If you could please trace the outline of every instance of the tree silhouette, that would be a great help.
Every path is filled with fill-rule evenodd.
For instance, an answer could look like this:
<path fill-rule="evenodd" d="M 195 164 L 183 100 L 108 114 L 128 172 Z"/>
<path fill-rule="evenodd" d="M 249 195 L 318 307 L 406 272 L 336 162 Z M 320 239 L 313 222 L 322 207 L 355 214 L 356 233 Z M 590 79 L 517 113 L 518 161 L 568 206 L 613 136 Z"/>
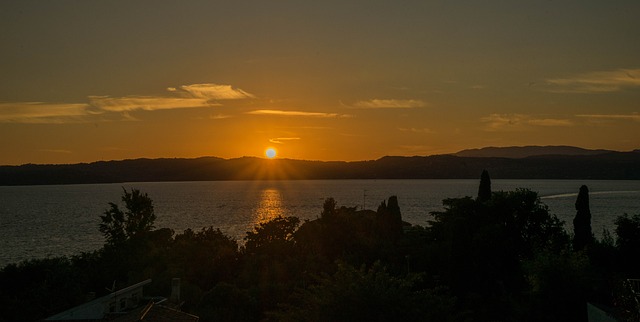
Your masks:
<path fill-rule="evenodd" d="M 325 199 L 323 206 L 323 210 L 321 214 L 321 218 L 325 219 L 330 220 L 334 218 L 336 213 L 336 208 L 337 204 L 334 198 L 330 197 Z"/>
<path fill-rule="evenodd" d="M 300 222 L 299 218 L 295 217 L 286 217 L 278 216 L 266 222 L 260 223 L 256 226 L 255 226 L 253 231 L 247 231 L 245 239 L 245 251 L 248 253 L 253 253 L 258 251 L 262 248 L 268 248 L 274 250 L 286 250 L 286 245 L 293 246 L 293 236 Z"/>
<path fill-rule="evenodd" d="M 573 244 L 574 250 L 578 251 L 584 249 L 589 244 L 591 244 L 594 238 L 592 233 L 591 224 L 591 215 L 589 207 L 589 202 L 588 187 L 585 185 L 581 185 L 579 193 L 575 205 L 577 212 L 573 221 L 574 229 L 574 235 Z"/>
<path fill-rule="evenodd" d="M 461 298 L 466 308 L 474 312 L 478 320 L 520 320 L 516 318 L 505 318 L 519 313 L 513 306 L 503 305 L 512 296 L 525 292 L 527 288 L 526 279 L 522 266 L 522 262 L 533 258 L 536 253 L 547 249 L 551 252 L 568 245 L 569 240 L 560 222 L 540 200 L 537 193 L 526 189 L 518 189 L 514 191 L 492 193 L 491 202 L 481 203 L 471 197 L 447 199 L 443 200 L 444 211 L 430 213 L 435 217 L 426 230 L 429 252 L 425 255 L 438 264 L 432 266 L 432 273 L 438 275 L 442 282 L 450 287 L 454 295 Z"/>
<path fill-rule="evenodd" d="M 378 217 L 378 221 L 379 229 L 383 236 L 391 239 L 395 239 L 399 238 L 402 234 L 403 230 L 402 223 L 402 218 L 401 213 L 398 202 L 397 196 L 390 196 L 387 203 L 383 201 L 379 206 L 377 210 Z"/>
<path fill-rule="evenodd" d="M 171 246 L 171 255 L 170 266 L 174 267 L 174 276 L 179 276 L 184 277 L 185 281 L 192 283 L 196 283 L 201 289 L 208 290 L 214 287 L 216 283 L 231 279 L 236 268 L 237 270 L 238 245 L 235 240 L 225 235 L 218 229 L 211 227 L 207 227 L 198 232 L 188 229 L 175 237 L 174 242 Z M 184 265 L 184 263 L 199 263 L 196 265 Z"/>
<path fill-rule="evenodd" d="M 492 195 L 491 186 L 491 180 L 489 174 L 487 170 L 483 170 L 482 174 L 481 175 L 481 179 L 478 192 L 477 200 L 482 202 L 491 199 L 491 193 Z"/>
<path fill-rule="evenodd" d="M 622 216 L 618 216 L 615 222 L 616 227 L 615 232 L 617 236 L 616 241 L 619 253 L 621 267 L 625 272 L 627 274 L 635 276 L 640 272 L 640 215 L 634 215 L 630 217 L 627 213 Z"/>
<path fill-rule="evenodd" d="M 123 193 L 122 200 L 125 204 L 126 211 L 122 211 L 116 203 L 109 203 L 110 209 L 106 210 L 103 216 L 100 216 L 102 222 L 99 226 L 99 230 L 106 238 L 107 244 L 114 245 L 121 243 L 140 234 L 151 231 L 154 227 L 153 225 L 156 218 L 154 211 L 152 199 L 145 193 L 141 193 L 140 190 L 132 188 L 130 192 L 123 188 Z"/>

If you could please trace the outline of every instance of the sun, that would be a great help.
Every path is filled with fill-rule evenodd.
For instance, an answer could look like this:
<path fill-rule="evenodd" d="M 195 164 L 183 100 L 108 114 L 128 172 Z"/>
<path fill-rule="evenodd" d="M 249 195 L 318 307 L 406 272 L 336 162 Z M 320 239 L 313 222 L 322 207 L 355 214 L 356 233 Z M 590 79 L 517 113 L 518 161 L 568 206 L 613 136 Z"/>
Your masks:
<path fill-rule="evenodd" d="M 275 149 L 273 148 L 268 148 L 267 150 L 266 148 L 265 154 L 267 158 L 272 159 L 276 157 L 277 153 Z"/>

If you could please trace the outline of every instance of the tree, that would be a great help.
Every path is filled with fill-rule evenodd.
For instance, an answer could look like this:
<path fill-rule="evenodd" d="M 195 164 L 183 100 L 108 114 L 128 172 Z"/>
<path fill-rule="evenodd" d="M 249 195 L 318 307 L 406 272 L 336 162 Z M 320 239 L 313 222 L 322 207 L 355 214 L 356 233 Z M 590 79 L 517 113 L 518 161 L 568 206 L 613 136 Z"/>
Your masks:
<path fill-rule="evenodd" d="M 333 219 L 335 217 L 336 209 L 337 204 L 334 198 L 330 197 L 326 199 L 325 200 L 323 206 L 323 210 L 321 214 L 321 218 L 329 220 Z"/>
<path fill-rule="evenodd" d="M 253 231 L 248 231 L 244 240 L 246 241 L 245 246 L 245 251 L 248 253 L 255 253 L 259 248 L 267 247 L 273 250 L 283 251 L 287 249 L 282 249 L 280 248 L 293 245 L 293 236 L 299 224 L 299 218 L 295 217 L 285 217 L 279 216 L 268 221 L 255 226 Z"/>
<path fill-rule="evenodd" d="M 106 239 L 108 245 L 116 245 L 141 234 L 151 231 L 154 227 L 154 222 L 156 218 L 154 211 L 152 199 L 145 193 L 141 193 L 140 190 L 132 188 L 130 193 L 123 187 L 123 193 L 122 200 L 125 204 L 126 211 L 122 211 L 116 203 L 109 203 L 110 209 L 106 210 L 103 216 L 99 216 L 103 222 L 99 225 L 99 229 Z"/>
<path fill-rule="evenodd" d="M 444 212 L 432 212 L 434 219 L 426 230 L 427 237 L 430 242 L 430 256 L 440 264 L 433 266 L 434 273 L 440 276 L 443 282 L 451 287 L 452 293 L 460 298 L 462 307 L 473 312 L 478 320 L 509 320 L 518 313 L 518 308 L 513 304 L 507 304 L 527 288 L 526 277 L 521 262 L 534 258 L 535 254 L 541 251 L 547 251 L 553 254 L 566 247 L 569 241 L 561 221 L 549 213 L 548 207 L 541 202 L 537 193 L 526 189 L 493 193 L 489 202 L 479 202 L 470 197 L 443 200 Z"/>
<path fill-rule="evenodd" d="M 284 302 L 294 288 L 302 278 L 303 270 L 301 266 L 302 262 L 298 260 L 294 236 L 300 221 L 297 217 L 288 217 L 278 216 L 266 222 L 260 223 L 247 233 L 245 239 L 245 244 L 240 253 L 241 268 L 238 277 L 238 284 L 249 289 L 249 293 L 256 298 L 260 310 L 264 311 L 273 309 L 280 303 Z"/>
<path fill-rule="evenodd" d="M 592 233 L 591 224 L 591 215 L 589 207 L 589 202 L 588 187 L 585 185 L 581 185 L 575 205 L 577 212 L 573 221 L 574 231 L 573 248 L 577 251 L 584 249 L 587 245 L 591 244 L 594 238 Z"/>
<path fill-rule="evenodd" d="M 363 264 L 359 270 L 347 264 L 339 262 L 337 271 L 334 275 L 324 274 L 318 278 L 318 282 L 305 289 L 300 289 L 293 294 L 292 301 L 280 306 L 280 310 L 272 313 L 273 320 L 284 321 L 455 321 L 457 316 L 454 309 L 456 300 L 444 289 L 426 289 L 419 287 L 422 276 L 412 275 L 402 278 L 395 277 L 388 273 L 379 261 L 367 269 Z"/>
<path fill-rule="evenodd" d="M 389 238 L 393 240 L 398 238 L 402 235 L 403 231 L 402 220 L 401 212 L 399 206 L 397 196 L 392 196 L 388 199 L 388 203 L 382 202 L 377 210 L 379 230 L 383 237 Z"/>
<path fill-rule="evenodd" d="M 479 187 L 477 199 L 478 201 L 483 202 L 491 199 L 491 193 L 492 195 L 491 186 L 491 180 L 489 174 L 487 170 L 483 170 Z"/>
<path fill-rule="evenodd" d="M 587 271 L 589 266 L 589 259 L 585 253 L 564 251 L 558 254 L 547 251 L 540 251 L 534 258 L 525 261 L 523 265 L 530 288 L 528 292 L 528 304 L 529 308 L 526 313 L 529 321 L 587 321 L 585 306 L 589 293 L 593 288 L 593 280 L 589 278 Z"/>
<path fill-rule="evenodd" d="M 623 216 L 619 216 L 615 221 L 616 228 L 615 232 L 617 236 L 616 241 L 616 245 L 619 252 L 621 267 L 624 272 L 634 277 L 640 272 L 640 215 L 635 215 L 631 217 L 625 213 Z"/>
<path fill-rule="evenodd" d="M 211 227 L 207 227 L 196 233 L 190 229 L 185 230 L 183 234 L 177 235 L 171 248 L 171 259 L 169 265 L 173 268 L 172 273 L 176 276 L 184 277 L 185 281 L 197 285 L 204 290 L 209 290 L 215 286 L 217 282 L 231 280 L 237 268 L 238 248 L 237 242 L 224 234 L 218 229 Z M 197 263 L 197 265 L 184 265 L 187 263 Z"/>
<path fill-rule="evenodd" d="M 42 259 L 33 259 L 16 264 L 10 264 L 0 270 L 0 321 L 41 321 L 46 317 L 83 302 L 86 295 L 86 281 L 85 276 L 86 272 L 79 269 L 72 261 L 65 257 L 55 257 Z"/>

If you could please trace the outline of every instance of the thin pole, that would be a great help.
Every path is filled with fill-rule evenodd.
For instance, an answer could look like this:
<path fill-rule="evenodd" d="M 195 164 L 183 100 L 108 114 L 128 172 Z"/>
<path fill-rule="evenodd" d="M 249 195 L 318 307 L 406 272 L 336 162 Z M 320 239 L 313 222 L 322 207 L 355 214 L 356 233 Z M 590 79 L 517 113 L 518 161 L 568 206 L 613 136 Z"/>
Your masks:
<path fill-rule="evenodd" d="M 364 189 L 363 190 L 363 205 L 362 209 L 365 210 L 366 200 L 366 191 L 368 190 Z"/>

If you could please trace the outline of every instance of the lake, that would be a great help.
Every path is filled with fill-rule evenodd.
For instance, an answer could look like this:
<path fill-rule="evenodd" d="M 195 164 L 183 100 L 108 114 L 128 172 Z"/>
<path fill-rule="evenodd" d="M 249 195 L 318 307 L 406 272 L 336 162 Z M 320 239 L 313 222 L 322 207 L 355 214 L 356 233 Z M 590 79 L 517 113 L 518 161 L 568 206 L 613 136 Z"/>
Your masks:
<path fill-rule="evenodd" d="M 298 217 L 302 220 L 318 218 L 326 197 L 333 197 L 340 206 L 357 206 L 375 210 L 382 201 L 393 195 L 397 195 L 404 221 L 423 226 L 431 219 L 430 212 L 442 210 L 442 199 L 477 195 L 479 180 L 301 180 L 297 181 L 226 181 L 135 183 L 43 186 L 0 186 L 0 266 L 33 258 L 77 254 L 98 249 L 104 244 L 104 238 L 98 230 L 100 218 L 111 202 L 120 203 L 123 188 L 136 188 L 147 193 L 154 201 L 156 216 L 156 228 L 170 228 L 179 233 L 188 228 L 196 230 L 210 226 L 219 228 L 226 234 L 240 241 L 255 224 L 278 215 Z M 613 233 L 613 223 L 616 217 L 625 213 L 640 214 L 640 181 L 572 180 L 492 180 L 493 191 L 526 188 L 539 192 L 542 200 L 565 224 L 565 229 L 572 232 L 572 220 L 575 215 L 574 203 L 580 186 L 586 184 L 590 189 L 590 196 L 593 232 L 599 237 L 605 227 Z"/>

